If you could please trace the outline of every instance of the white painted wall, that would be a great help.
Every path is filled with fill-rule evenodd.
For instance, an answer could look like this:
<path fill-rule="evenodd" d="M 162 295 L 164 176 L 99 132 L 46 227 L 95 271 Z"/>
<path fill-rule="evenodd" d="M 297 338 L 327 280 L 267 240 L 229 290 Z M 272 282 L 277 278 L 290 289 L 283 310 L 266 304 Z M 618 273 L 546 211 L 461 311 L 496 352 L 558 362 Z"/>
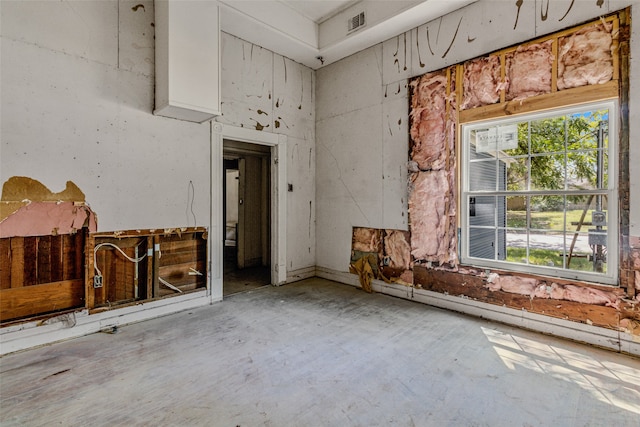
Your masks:
<path fill-rule="evenodd" d="M 598 6 L 597 1 L 524 1 L 518 14 L 516 2 L 482 0 L 323 68 L 317 70 L 317 205 L 317 266 L 341 272 L 347 271 L 351 244 L 351 227 L 357 226 L 407 229 L 406 200 L 407 195 L 406 168 L 408 157 L 408 104 L 406 79 L 575 25 L 629 6 L 633 1 L 609 0 Z M 630 138 L 631 150 L 631 200 L 630 235 L 640 237 L 640 165 L 632 160 L 640 157 L 640 36 L 637 25 L 632 25 L 631 48 Z M 635 6 L 632 18 L 634 24 L 640 23 L 640 7 Z M 545 21 L 540 17 L 549 5 Z M 563 17 L 573 2 L 569 15 Z M 430 43 L 424 43 L 428 32 Z"/>
<path fill-rule="evenodd" d="M 286 265 L 288 277 L 296 275 L 298 271 L 315 267 L 316 206 L 315 175 L 316 162 L 315 143 L 315 72 L 308 68 L 289 59 L 226 33 L 222 33 L 222 116 L 215 120 L 227 125 L 287 135 L 287 183 L 292 185 L 292 191 L 287 192 L 287 260 Z"/>
<path fill-rule="evenodd" d="M 43 2 L 2 1 L 1 5 L 2 111 L 0 182 L 12 176 L 27 176 L 38 180 L 55 192 L 63 189 L 67 180 L 75 182 L 85 194 L 87 201 L 98 216 L 98 230 L 111 230 L 189 226 L 209 226 L 209 125 L 191 123 L 153 116 L 154 62 L 153 1 Z M 189 189 L 190 181 L 193 186 L 193 219 Z"/>
<path fill-rule="evenodd" d="M 67 179 L 77 184 L 98 216 L 98 229 L 102 231 L 190 226 L 211 226 L 211 126 L 154 116 L 154 12 L 152 0 L 44 1 L 0 1 L 1 107 L 0 182 L 14 176 L 27 176 L 38 180 L 55 192 L 64 189 Z M 315 265 L 315 76 L 313 71 L 279 55 L 222 33 L 222 116 L 219 122 L 255 129 L 257 121 L 264 124 L 263 131 L 288 135 L 287 178 L 294 191 L 287 194 L 288 270 L 311 268 Z M 215 226 L 222 227 L 222 218 L 214 218 Z M 222 187 L 221 173 L 213 184 Z"/>

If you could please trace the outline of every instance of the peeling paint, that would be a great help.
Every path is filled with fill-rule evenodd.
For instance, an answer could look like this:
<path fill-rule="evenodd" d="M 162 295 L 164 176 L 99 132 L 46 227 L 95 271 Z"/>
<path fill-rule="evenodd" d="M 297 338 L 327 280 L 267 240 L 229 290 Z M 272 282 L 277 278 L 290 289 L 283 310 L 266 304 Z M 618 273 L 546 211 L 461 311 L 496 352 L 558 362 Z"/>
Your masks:
<path fill-rule="evenodd" d="M 27 177 L 12 177 L 4 183 L 0 205 L 0 237 L 28 236 L 72 234 L 81 228 L 88 227 L 90 231 L 97 231 L 97 221 L 95 215 L 85 202 L 85 195 L 73 182 L 68 181 L 64 190 L 55 194 L 38 181 Z"/>

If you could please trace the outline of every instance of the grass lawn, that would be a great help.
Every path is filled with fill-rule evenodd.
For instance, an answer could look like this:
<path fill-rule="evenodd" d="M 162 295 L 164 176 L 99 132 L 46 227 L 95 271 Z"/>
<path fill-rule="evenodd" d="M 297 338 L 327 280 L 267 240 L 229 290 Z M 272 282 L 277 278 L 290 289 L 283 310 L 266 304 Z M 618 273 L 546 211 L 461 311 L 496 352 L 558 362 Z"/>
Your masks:
<path fill-rule="evenodd" d="M 560 211 L 554 211 L 550 212 L 531 212 L 531 228 L 535 229 L 552 230 L 562 230 L 564 222 L 564 212 Z M 526 211 L 509 211 L 507 214 L 507 227 L 514 228 L 526 228 Z M 579 222 L 583 210 L 575 210 L 567 211 L 567 231 L 575 231 L 577 226 L 572 224 L 572 222 Z M 584 222 L 590 222 L 592 210 L 588 210 L 584 218 Z M 580 231 L 586 232 L 590 226 L 583 224 Z"/>
<path fill-rule="evenodd" d="M 530 251 L 529 263 L 533 265 L 563 267 L 562 263 L 563 259 L 560 252 L 556 250 L 536 249 Z M 587 271 L 593 271 L 593 263 L 585 257 L 572 257 L 570 264 L 570 270 Z M 507 247 L 507 257 L 506 261 L 518 263 L 526 262 L 526 248 L 521 248 Z"/>

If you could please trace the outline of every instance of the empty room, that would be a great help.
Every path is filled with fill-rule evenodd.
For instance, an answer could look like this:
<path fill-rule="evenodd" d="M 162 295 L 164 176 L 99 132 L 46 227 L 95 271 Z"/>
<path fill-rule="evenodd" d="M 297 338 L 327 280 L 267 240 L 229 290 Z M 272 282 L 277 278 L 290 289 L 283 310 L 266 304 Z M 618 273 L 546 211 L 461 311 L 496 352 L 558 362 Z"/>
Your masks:
<path fill-rule="evenodd" d="M 137 0 L 0 0 L 0 424 L 4 425 L 435 426 L 638 425 L 640 410 L 640 163 L 640 6 L 634 0 Z"/>

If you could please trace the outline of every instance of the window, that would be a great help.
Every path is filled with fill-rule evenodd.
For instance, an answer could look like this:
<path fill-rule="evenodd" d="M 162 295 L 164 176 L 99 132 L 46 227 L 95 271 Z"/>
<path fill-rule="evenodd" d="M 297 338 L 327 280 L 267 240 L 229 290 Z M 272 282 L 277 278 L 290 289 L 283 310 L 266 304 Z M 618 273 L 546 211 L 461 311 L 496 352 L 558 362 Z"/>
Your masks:
<path fill-rule="evenodd" d="M 612 101 L 552 111 L 462 125 L 463 149 L 462 153 L 461 244 L 462 263 L 486 267 L 513 270 L 612 284 L 617 283 L 617 194 L 615 190 L 616 172 L 616 103 Z"/>

